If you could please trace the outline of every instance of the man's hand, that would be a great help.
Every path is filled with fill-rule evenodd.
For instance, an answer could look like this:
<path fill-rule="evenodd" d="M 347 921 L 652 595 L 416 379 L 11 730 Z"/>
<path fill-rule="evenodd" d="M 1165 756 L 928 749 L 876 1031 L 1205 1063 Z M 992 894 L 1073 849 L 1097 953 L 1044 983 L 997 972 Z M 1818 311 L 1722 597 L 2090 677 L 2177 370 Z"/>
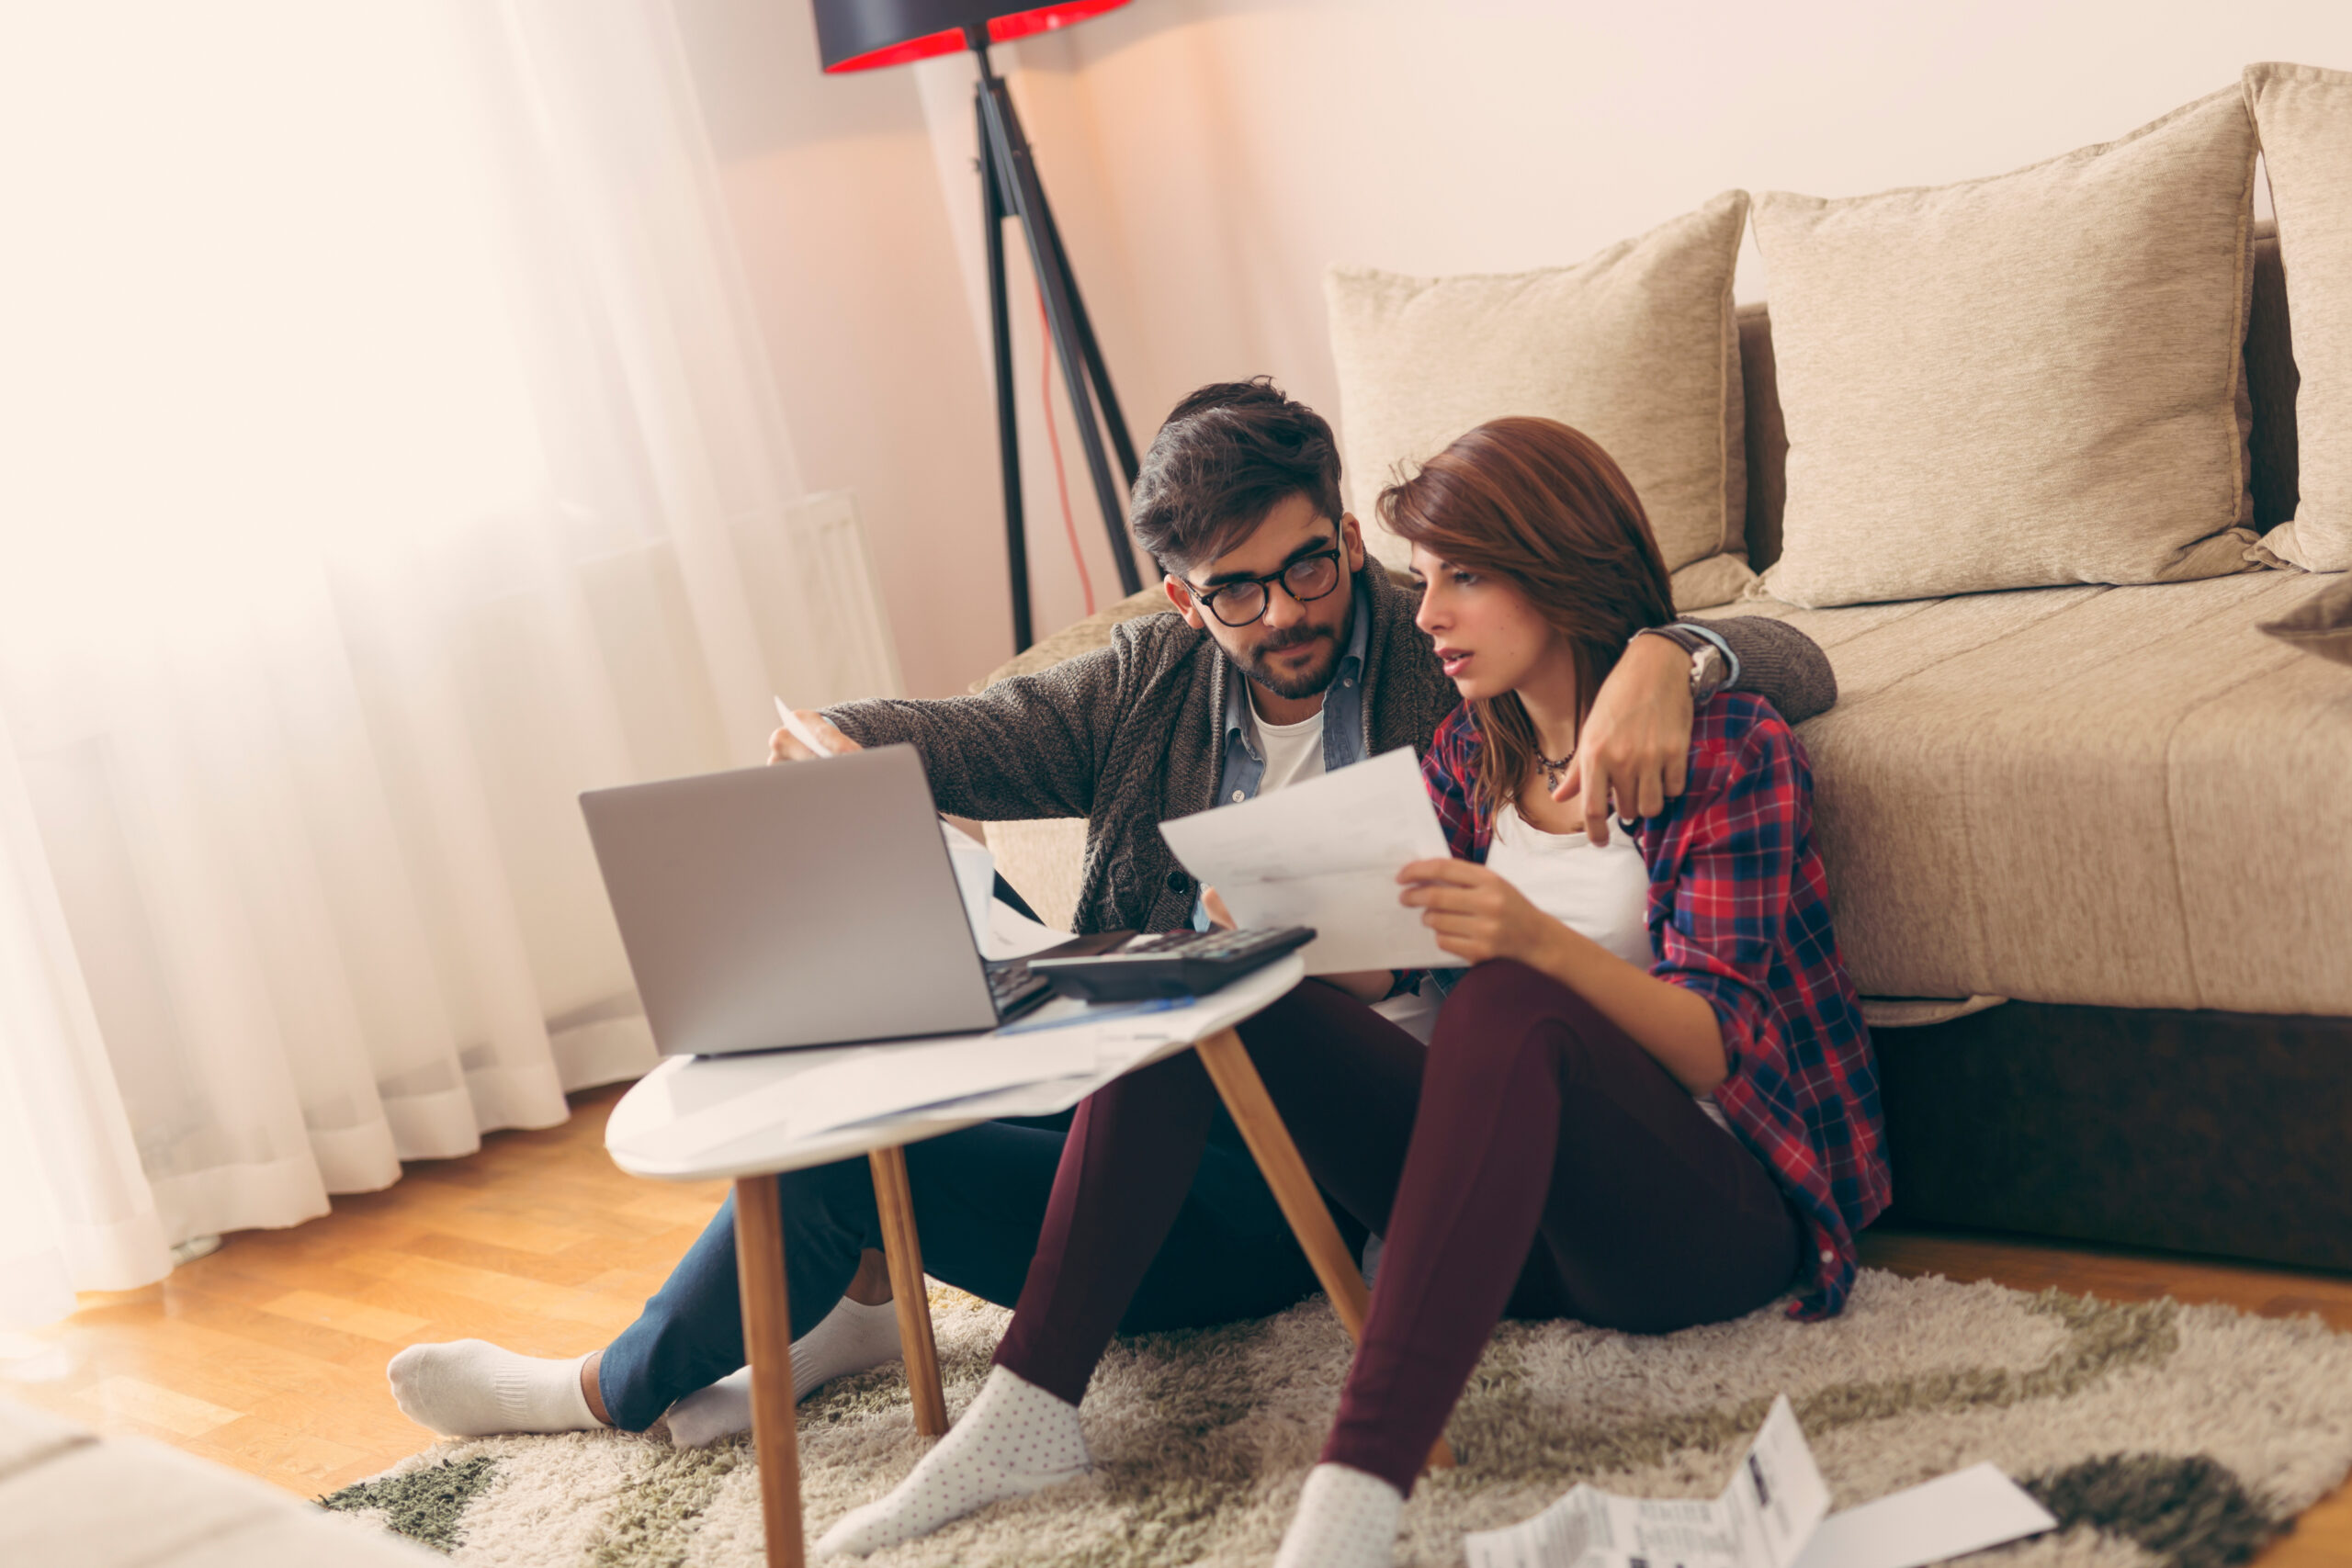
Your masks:
<path fill-rule="evenodd" d="M 786 728 L 778 728 L 771 736 L 769 761 L 812 760 L 825 754 L 840 755 L 862 750 L 860 745 L 837 729 L 816 710 L 794 710 L 797 717 L 817 734 L 831 750 L 827 754 L 814 751 Z"/>
<path fill-rule="evenodd" d="M 1612 793 L 1616 812 L 1630 818 L 1655 816 L 1685 789 L 1693 713 L 1690 684 L 1690 657 L 1667 637 L 1635 637 L 1599 691 L 1579 733 L 1577 752 L 1553 797 L 1565 802 L 1580 792 L 1588 836 L 1595 845 L 1607 845 Z"/>
<path fill-rule="evenodd" d="M 1229 931 L 1238 929 L 1236 921 L 1221 897 L 1213 886 L 1204 886 L 1202 893 L 1202 899 L 1205 912 L 1214 927 Z"/>
<path fill-rule="evenodd" d="M 1453 859 L 1432 859 L 1410 863 L 1398 873 L 1397 880 L 1407 885 L 1399 902 L 1424 909 L 1422 919 L 1442 949 L 1474 964 L 1496 958 L 1515 959 L 1541 969 L 1551 947 L 1567 929 L 1535 908 L 1512 884 L 1480 863 Z"/>

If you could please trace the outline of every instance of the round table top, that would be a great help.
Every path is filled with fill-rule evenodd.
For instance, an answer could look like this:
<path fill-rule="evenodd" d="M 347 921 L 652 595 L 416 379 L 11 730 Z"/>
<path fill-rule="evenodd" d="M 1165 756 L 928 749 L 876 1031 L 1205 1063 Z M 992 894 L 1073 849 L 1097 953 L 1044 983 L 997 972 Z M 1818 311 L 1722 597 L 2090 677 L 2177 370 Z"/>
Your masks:
<path fill-rule="evenodd" d="M 1183 1006 L 1147 1013 L 1055 1000 L 1004 1032 L 666 1060 L 634 1086 L 611 1112 L 605 1134 L 606 1151 L 626 1172 L 660 1180 L 708 1180 L 797 1169 L 950 1133 L 998 1117 L 1050 1114 L 1067 1109 L 1117 1077 L 1166 1057 L 1259 1012 L 1305 978 L 1304 961 L 1295 953 Z"/>

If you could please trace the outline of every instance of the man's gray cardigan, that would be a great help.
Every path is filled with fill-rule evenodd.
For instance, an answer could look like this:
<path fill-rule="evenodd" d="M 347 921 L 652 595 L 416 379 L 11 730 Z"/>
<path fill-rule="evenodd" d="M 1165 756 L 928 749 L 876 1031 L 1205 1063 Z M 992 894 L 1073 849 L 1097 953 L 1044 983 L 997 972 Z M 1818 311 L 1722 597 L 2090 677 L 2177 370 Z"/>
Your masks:
<path fill-rule="evenodd" d="M 1157 824 L 1211 807 L 1220 774 L 1229 661 L 1215 641 L 1171 611 L 1119 623 L 1107 645 L 1034 673 L 1004 679 L 977 695 L 932 700 L 878 699 L 828 708 L 825 716 L 862 747 L 910 742 L 922 757 L 939 810 L 978 820 L 1086 817 L 1087 844 L 1075 921 L 1078 931 L 1170 930 L 1188 924 L 1197 890 L 1165 843 Z M 1419 594 L 1370 563 L 1359 576 L 1371 607 L 1363 680 L 1363 757 L 1409 746 L 1419 756 L 1460 698 L 1413 620 Z M 1836 686 L 1826 658 L 1809 637 L 1780 622 L 1756 616 L 1708 623 L 1730 644 L 1741 665 L 1740 687 L 1768 698 L 1792 725 L 1833 705 Z"/>

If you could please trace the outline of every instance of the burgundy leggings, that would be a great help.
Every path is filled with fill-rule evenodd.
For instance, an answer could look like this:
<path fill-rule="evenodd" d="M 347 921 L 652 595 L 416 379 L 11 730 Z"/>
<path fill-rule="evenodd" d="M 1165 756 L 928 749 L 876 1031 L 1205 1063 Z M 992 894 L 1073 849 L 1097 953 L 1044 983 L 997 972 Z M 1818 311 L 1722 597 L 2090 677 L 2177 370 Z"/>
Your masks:
<path fill-rule="evenodd" d="M 1307 981 L 1238 1031 L 1311 1173 L 1330 1198 L 1384 1240 L 1368 1319 L 1322 1459 L 1378 1475 L 1408 1494 L 1499 1319 L 1569 1317 L 1600 1326 L 1652 1334 L 1739 1316 L 1771 1300 L 1795 1277 L 1802 1232 L 1767 1168 L 1718 1126 L 1645 1051 L 1562 984 L 1514 962 L 1474 967 L 1445 1003 L 1428 1047 L 1331 986 Z M 1188 1052 L 1110 1084 L 1080 1105 L 1064 1149 L 1040 1240 L 997 1363 L 1072 1404 L 1079 1402 L 1125 1308 L 1178 1213 L 1204 1145 L 1216 1095 L 1197 1056 Z"/>

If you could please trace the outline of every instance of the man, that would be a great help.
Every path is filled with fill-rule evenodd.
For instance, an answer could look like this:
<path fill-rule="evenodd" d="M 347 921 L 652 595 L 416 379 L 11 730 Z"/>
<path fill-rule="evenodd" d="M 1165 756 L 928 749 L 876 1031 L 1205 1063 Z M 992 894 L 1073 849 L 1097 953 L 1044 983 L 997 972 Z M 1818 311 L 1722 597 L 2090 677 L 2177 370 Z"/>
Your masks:
<path fill-rule="evenodd" d="M 978 820 L 1086 818 L 1087 850 L 1075 921 L 1080 931 L 1206 925 L 1210 902 L 1165 846 L 1160 821 L 1248 798 L 1401 746 L 1421 751 L 1459 698 L 1413 621 L 1418 596 L 1367 559 L 1358 522 L 1341 507 L 1336 443 L 1326 422 L 1263 379 L 1203 388 L 1179 404 L 1152 443 L 1130 500 L 1131 529 L 1159 567 L 1173 612 L 1122 623 L 1108 646 L 961 699 L 865 701 L 803 716 L 836 750 L 905 741 L 918 748 L 940 809 Z M 638 1321 L 605 1350 L 576 1359 L 526 1359 L 477 1340 L 404 1349 L 389 1369 L 396 1399 L 413 1419 L 453 1435 L 649 1426 L 668 1409 L 673 1440 L 700 1444 L 748 1427 L 730 1199 Z M 1582 788 L 1589 835 L 1605 844 L 1611 814 L 1650 816 L 1681 790 L 1695 695 L 1732 682 L 1769 698 L 1794 724 L 1835 702 L 1827 661 L 1803 634 L 1770 619 L 1736 619 L 1636 636 L 1597 695 L 1560 794 Z M 1238 1134 L 1221 1117 L 1180 1217 L 1120 1326 L 1129 1332 L 1204 1325 L 1278 1312 L 1318 1287 Z M 1069 1116 L 989 1123 L 906 1149 L 927 1273 L 1002 1305 L 1018 1299 L 1046 1213 Z M 781 1176 L 797 1393 L 899 1354 L 866 1161 L 860 1159 Z M 771 740 L 772 761 L 813 755 L 782 729 Z"/>

